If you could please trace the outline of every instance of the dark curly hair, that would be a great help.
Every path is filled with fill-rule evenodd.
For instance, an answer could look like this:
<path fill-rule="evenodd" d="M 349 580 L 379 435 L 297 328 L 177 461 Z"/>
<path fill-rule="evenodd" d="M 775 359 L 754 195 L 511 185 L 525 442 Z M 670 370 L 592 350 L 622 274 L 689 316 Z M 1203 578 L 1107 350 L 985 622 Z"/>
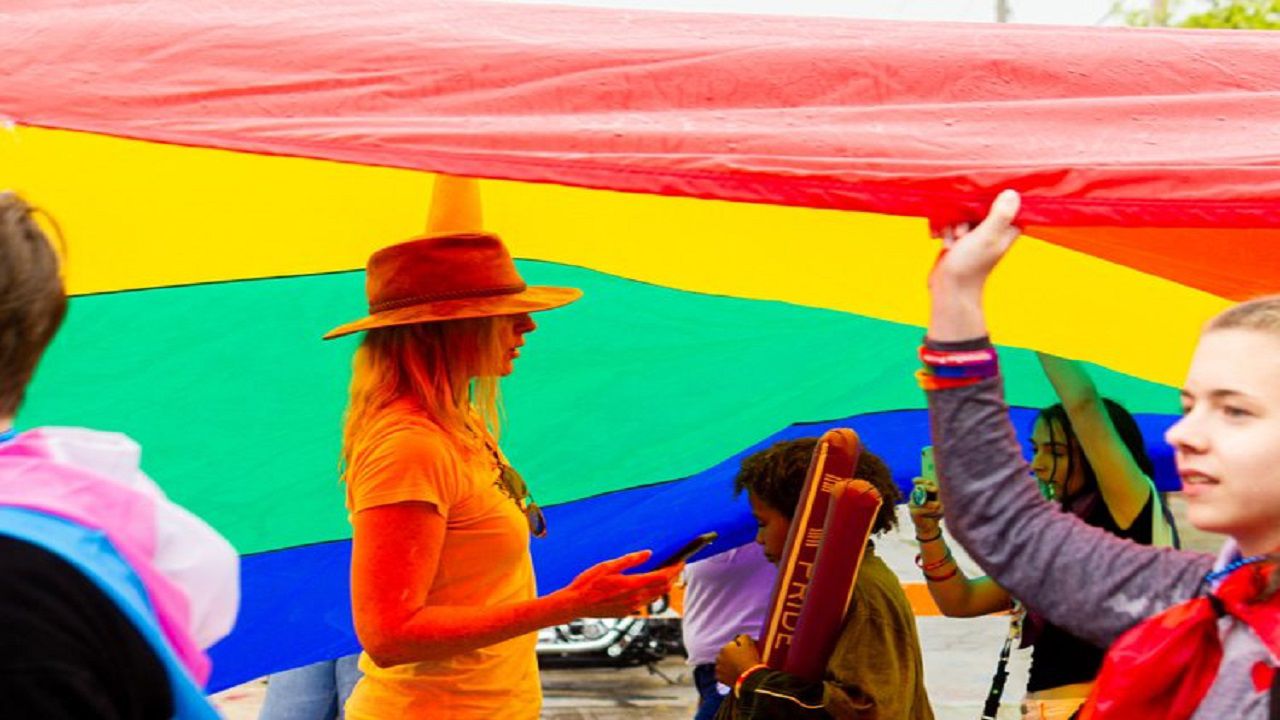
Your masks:
<path fill-rule="evenodd" d="M 818 438 L 811 437 L 781 441 L 744 459 L 735 480 L 735 495 L 748 490 L 762 502 L 787 516 L 794 515 Z M 863 449 L 854 476 L 870 483 L 879 491 L 883 501 L 872 527 L 872 534 L 880 534 L 895 528 L 897 521 L 895 507 L 901 497 L 900 491 L 893 479 L 891 471 L 882 459 Z"/>

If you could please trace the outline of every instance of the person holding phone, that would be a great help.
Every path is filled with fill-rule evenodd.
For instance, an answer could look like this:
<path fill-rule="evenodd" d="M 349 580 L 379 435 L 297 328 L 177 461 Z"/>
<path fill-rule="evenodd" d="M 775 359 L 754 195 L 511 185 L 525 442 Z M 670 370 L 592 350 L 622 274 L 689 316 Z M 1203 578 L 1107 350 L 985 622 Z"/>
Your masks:
<path fill-rule="evenodd" d="M 343 434 L 342 461 L 353 530 L 351 579 L 354 626 L 363 647 L 360 678 L 345 708 L 347 720 L 370 720 L 394 717 L 445 717 L 462 720 L 499 717 L 532 720 L 540 716 L 541 690 L 535 651 L 537 629 L 584 616 L 623 616 L 668 591 L 683 564 L 641 574 L 623 574 L 649 559 L 648 551 L 629 554 L 586 570 L 564 589 L 537 598 L 529 542 L 549 531 L 530 490 L 499 448 L 499 380 L 512 372 L 526 334 L 537 328 L 530 313 L 559 308 L 582 295 L 573 288 L 527 287 L 498 236 L 480 231 L 478 193 L 474 181 L 443 177 L 437 181 L 430 225 L 436 232 L 377 251 L 369 260 L 366 281 L 370 315 L 332 330 L 325 339 L 363 331 L 355 356 Z"/>
<path fill-rule="evenodd" d="M 924 685 L 922 657 L 914 615 L 901 583 L 875 551 L 873 540 L 866 546 L 843 627 L 821 682 L 807 682 L 786 672 L 765 667 L 753 637 L 742 634 L 722 648 L 716 660 L 717 680 L 734 690 L 715 715 L 718 720 L 826 720 L 830 718 L 882 718 L 886 720 L 932 720 L 933 714 Z M 770 563 L 780 562 L 818 438 L 806 438 L 780 442 L 745 459 L 735 480 L 736 492 L 746 492 L 758 527 L 756 539 Z M 897 522 L 895 507 L 901 495 L 888 467 L 880 458 L 864 449 L 853 476 L 872 484 L 884 500 L 870 528 L 873 536 L 893 530 Z"/>
<path fill-rule="evenodd" d="M 1030 435 L 1031 467 L 1044 495 L 1062 510 L 1114 535 L 1146 545 L 1175 546 L 1172 520 L 1153 483 L 1154 468 L 1136 421 L 1121 405 L 1102 397 L 1080 363 L 1040 352 L 1039 361 L 1061 402 L 1039 411 Z M 1013 620 L 1021 623 L 1022 646 L 1034 648 L 1023 707 L 1024 719 L 1067 718 L 1085 701 L 1106 650 L 1021 610 Z M 941 530 L 943 506 L 937 498 L 938 484 L 932 470 L 932 448 L 922 461 L 922 477 L 917 478 L 909 507 L 920 547 L 919 561 L 930 593 L 945 616 L 972 617 L 1014 608 L 1014 598 L 989 576 L 968 577 L 956 564 Z"/>

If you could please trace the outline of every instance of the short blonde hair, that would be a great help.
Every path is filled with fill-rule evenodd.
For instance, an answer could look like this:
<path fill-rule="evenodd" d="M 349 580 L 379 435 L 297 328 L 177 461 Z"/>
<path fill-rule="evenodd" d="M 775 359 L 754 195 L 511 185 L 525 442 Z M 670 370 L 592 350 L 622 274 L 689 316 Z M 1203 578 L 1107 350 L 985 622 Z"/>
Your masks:
<path fill-rule="evenodd" d="M 1209 321 L 1205 328 L 1205 332 L 1230 329 L 1247 329 L 1274 333 L 1280 336 L 1280 294 L 1261 297 L 1240 303 L 1224 311 Z"/>
<path fill-rule="evenodd" d="M 508 348 L 502 342 L 514 317 L 500 316 L 377 328 L 367 332 L 355 354 L 343 433 L 342 466 L 347 467 L 361 431 L 393 402 L 406 397 L 414 400 L 426 416 L 450 435 L 462 452 L 473 451 L 486 432 L 496 439 L 500 434 L 503 417 L 498 372 Z"/>

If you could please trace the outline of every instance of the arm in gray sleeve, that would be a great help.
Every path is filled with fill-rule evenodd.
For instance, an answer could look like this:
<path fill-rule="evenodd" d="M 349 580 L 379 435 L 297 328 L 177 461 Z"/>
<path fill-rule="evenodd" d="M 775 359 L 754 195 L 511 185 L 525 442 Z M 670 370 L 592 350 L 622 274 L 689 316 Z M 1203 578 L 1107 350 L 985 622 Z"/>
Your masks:
<path fill-rule="evenodd" d="M 1041 497 L 1024 459 L 1004 402 L 1002 382 L 997 376 L 967 387 L 928 392 L 930 419 L 941 498 L 947 513 L 948 528 L 974 560 L 1001 586 L 1051 622 L 1084 639 L 1105 646 L 1138 621 L 1194 595 L 1204 574 L 1212 568 L 1213 556 L 1139 545 L 1116 537 L 1056 508 Z"/>

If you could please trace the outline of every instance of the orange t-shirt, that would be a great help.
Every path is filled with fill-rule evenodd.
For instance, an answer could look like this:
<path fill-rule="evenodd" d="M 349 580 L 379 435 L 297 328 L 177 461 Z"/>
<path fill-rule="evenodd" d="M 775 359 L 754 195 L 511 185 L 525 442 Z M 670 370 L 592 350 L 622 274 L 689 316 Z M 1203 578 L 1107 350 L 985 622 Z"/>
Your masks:
<path fill-rule="evenodd" d="M 485 606 L 532 600 L 536 595 L 527 521 L 515 502 L 499 488 L 499 470 L 490 453 L 461 454 L 438 426 L 423 416 L 410 402 L 398 402 L 368 427 L 349 460 L 347 507 L 352 514 L 368 508 L 408 501 L 430 502 L 447 521 L 439 567 L 427 595 L 429 605 Z M 365 674 L 346 705 L 346 716 L 351 720 L 409 717 L 454 718 L 538 718 L 542 697 L 535 651 L 536 633 L 532 633 L 446 659 L 379 668 L 363 653 L 358 664 Z"/>

